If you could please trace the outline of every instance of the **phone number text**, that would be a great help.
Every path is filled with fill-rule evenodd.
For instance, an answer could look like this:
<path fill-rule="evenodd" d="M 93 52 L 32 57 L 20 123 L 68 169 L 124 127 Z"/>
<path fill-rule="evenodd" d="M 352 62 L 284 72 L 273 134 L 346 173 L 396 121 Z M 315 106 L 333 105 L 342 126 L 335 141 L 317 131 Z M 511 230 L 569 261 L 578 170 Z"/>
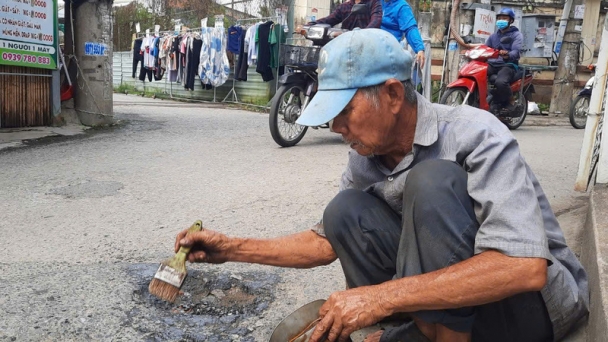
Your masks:
<path fill-rule="evenodd" d="M 51 64 L 51 59 L 48 57 L 44 57 L 25 54 L 22 54 L 5 52 L 1 56 L 2 60 L 6 61 L 19 62 L 34 64 L 48 65 Z"/>

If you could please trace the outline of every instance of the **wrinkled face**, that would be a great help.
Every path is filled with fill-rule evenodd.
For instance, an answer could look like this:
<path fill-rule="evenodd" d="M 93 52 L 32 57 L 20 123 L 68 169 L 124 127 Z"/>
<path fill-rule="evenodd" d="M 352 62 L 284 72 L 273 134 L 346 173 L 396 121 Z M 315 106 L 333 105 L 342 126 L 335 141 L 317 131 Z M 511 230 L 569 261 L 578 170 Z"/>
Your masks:
<path fill-rule="evenodd" d="M 391 129 L 394 123 L 394 117 L 384 108 L 382 100 L 377 108 L 359 91 L 338 116 L 334 118 L 331 129 L 335 132 L 341 134 L 345 142 L 359 154 L 365 156 L 369 156 L 381 153 L 389 141 L 388 137 Z"/>

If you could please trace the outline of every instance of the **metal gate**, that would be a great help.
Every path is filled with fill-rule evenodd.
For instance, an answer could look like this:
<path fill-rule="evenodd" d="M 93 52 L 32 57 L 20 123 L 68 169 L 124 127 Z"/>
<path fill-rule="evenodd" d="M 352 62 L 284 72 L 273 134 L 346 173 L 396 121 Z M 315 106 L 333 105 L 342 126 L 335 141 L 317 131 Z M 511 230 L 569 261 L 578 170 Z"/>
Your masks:
<path fill-rule="evenodd" d="M 52 121 L 51 90 L 51 70 L 24 67 L 0 65 L 0 128 L 7 128 L 25 127 L 36 126 L 46 126 L 51 125 Z"/>

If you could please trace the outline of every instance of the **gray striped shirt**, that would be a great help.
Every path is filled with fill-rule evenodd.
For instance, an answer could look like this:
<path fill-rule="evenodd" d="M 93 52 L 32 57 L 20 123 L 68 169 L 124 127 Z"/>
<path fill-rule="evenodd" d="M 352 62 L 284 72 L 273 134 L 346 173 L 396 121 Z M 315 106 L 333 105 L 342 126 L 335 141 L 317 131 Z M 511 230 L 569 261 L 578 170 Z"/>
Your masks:
<path fill-rule="evenodd" d="M 351 188 L 367 191 L 382 199 L 397 213 L 402 213 L 404 187 L 409 170 L 419 162 L 430 159 L 441 159 L 453 161 L 462 166 L 468 173 L 468 191 L 475 204 L 476 217 L 480 225 L 475 242 L 475 254 L 492 249 L 509 256 L 546 258 L 549 262 L 547 284 L 541 291 L 553 324 L 555 339 L 563 337 L 573 325 L 588 312 L 589 294 L 586 274 L 577 258 L 567 246 L 562 230 L 536 177 L 521 155 L 517 141 L 508 129 L 490 113 L 476 108 L 465 106 L 454 108 L 431 103 L 418 95 L 418 114 L 413 151 L 402 160 L 394 170 L 388 170 L 376 158 L 360 156 L 353 149 L 349 153 L 349 160 L 341 181 L 340 190 Z M 322 224 L 315 230 L 323 236 Z"/>

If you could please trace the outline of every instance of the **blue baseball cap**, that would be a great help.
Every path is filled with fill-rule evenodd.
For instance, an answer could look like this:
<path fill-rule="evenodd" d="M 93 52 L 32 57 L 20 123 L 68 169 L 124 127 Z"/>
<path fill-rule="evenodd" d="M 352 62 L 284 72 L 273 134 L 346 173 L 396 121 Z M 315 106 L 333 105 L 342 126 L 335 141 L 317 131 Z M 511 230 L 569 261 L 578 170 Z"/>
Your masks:
<path fill-rule="evenodd" d="M 374 86 L 393 78 L 403 82 L 411 78 L 412 58 L 411 54 L 405 51 L 392 34 L 379 29 L 357 29 L 344 33 L 327 44 L 321 49 L 318 68 L 318 91 L 296 122 L 301 125 L 310 126 L 317 126 L 327 123 L 338 115 L 349 103 L 359 88 Z"/>

